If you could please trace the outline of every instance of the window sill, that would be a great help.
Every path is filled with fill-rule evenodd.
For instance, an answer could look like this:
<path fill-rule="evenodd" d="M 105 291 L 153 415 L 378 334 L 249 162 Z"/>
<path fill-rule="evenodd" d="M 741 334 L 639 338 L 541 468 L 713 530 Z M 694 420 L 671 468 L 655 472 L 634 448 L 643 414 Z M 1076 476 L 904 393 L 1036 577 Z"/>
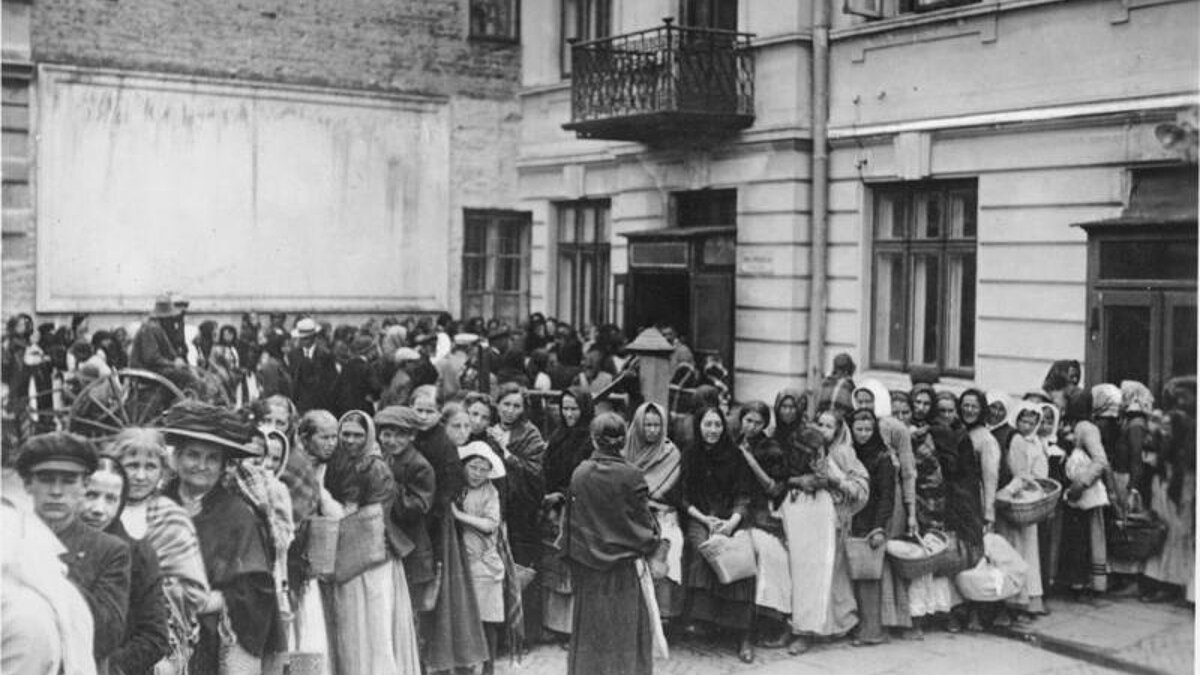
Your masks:
<path fill-rule="evenodd" d="M 515 46 L 520 44 L 520 39 L 516 36 L 504 36 L 476 35 L 472 34 L 468 36 L 468 41 L 474 43 L 490 44 L 500 46 Z"/>
<path fill-rule="evenodd" d="M 856 385 L 867 379 L 874 379 L 880 381 L 888 390 L 897 389 L 908 391 L 912 389 L 912 382 L 908 372 L 897 370 L 884 369 L 880 367 L 873 367 L 855 374 L 854 378 Z M 965 389 L 978 386 L 974 379 L 942 375 L 934 386 L 936 390 L 948 390 L 959 393 Z"/>
<path fill-rule="evenodd" d="M 830 30 L 830 41 L 846 40 L 905 29 L 952 22 L 968 18 L 1018 10 L 1043 5 L 1060 3 L 1067 0 L 992 0 L 992 1 L 919 13 L 907 13 L 892 17 L 870 21 L 850 27 Z"/>

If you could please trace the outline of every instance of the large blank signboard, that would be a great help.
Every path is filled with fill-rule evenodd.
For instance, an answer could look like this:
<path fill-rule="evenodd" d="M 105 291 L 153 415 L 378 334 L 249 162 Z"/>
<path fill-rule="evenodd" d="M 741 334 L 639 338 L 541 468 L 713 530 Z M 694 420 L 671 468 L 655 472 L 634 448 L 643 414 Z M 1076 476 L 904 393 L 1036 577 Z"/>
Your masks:
<path fill-rule="evenodd" d="M 170 289 L 188 295 L 195 311 L 302 310 L 358 311 L 443 308 L 447 303 L 449 137 L 447 104 L 440 98 L 371 96 L 337 91 L 43 66 L 40 70 L 37 105 L 37 311 L 145 311 L 156 294 Z"/>

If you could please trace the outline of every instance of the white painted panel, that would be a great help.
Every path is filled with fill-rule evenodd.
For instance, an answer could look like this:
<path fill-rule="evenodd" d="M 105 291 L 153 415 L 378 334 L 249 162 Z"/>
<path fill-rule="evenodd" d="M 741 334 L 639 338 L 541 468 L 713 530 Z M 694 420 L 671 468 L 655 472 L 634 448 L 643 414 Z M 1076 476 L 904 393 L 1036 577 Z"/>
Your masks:
<path fill-rule="evenodd" d="M 990 174 L 981 177 L 979 181 L 979 204 L 984 207 L 996 205 L 1086 204 L 1119 204 L 1123 197 L 1123 180 L 1124 170 L 1118 167 L 1080 167 L 1082 168 L 1029 170 Z"/>
<path fill-rule="evenodd" d="M 1083 229 L 1072 225 L 1118 216 L 1121 211 L 1121 207 L 1083 206 L 1062 207 L 1027 207 L 983 210 L 979 215 L 978 241 L 983 245 L 1002 243 L 1041 242 L 1086 242 L 1087 234 Z"/>
<path fill-rule="evenodd" d="M 807 248 L 787 245 L 771 244 L 745 244 L 739 243 L 737 247 L 737 278 L 782 276 L 789 277 L 808 276 L 809 272 L 809 256 Z"/>
<path fill-rule="evenodd" d="M 863 300 L 860 290 L 860 282 L 856 279 L 830 279 L 828 286 L 829 292 L 828 306 L 832 308 L 845 309 L 858 309 Z"/>
<path fill-rule="evenodd" d="M 809 99 L 811 66 L 807 51 L 795 45 L 761 49 L 756 52 L 755 73 L 755 124 L 761 126 L 789 125 L 808 126 L 811 117 Z"/>
<path fill-rule="evenodd" d="M 831 343 L 857 345 L 862 338 L 861 321 L 864 314 L 857 311 L 831 312 L 827 315 L 826 336 L 827 341 Z M 866 344 L 861 351 L 866 351 Z"/>
<path fill-rule="evenodd" d="M 748 151 L 726 155 L 712 161 L 710 168 L 710 183 L 715 186 L 738 186 L 748 183 L 766 180 L 790 180 L 807 176 L 809 161 L 808 157 L 792 150 L 779 148 L 770 144 L 755 145 Z"/>
<path fill-rule="evenodd" d="M 981 316 L 1078 321 L 1084 320 L 1086 309 L 1086 281 L 1080 280 L 1078 284 L 1040 284 L 1036 282 L 1006 283 L 992 283 L 985 281 L 978 285 L 977 312 Z"/>
<path fill-rule="evenodd" d="M 667 212 L 666 205 L 667 197 L 665 193 L 652 189 L 640 189 L 622 192 L 612 200 L 612 215 L 614 219 L 654 217 L 663 218 Z"/>
<path fill-rule="evenodd" d="M 746 2 L 741 4 L 743 25 L 739 25 L 739 30 L 754 33 L 759 39 L 794 33 L 811 23 L 809 7 L 808 3 L 790 2 L 763 2 Z"/>
<path fill-rule="evenodd" d="M 832 242 L 861 244 L 864 215 L 857 211 L 850 212 L 831 213 L 829 217 L 829 232 L 828 241 Z"/>
<path fill-rule="evenodd" d="M 863 185 L 861 181 L 851 179 L 834 181 L 830 182 L 829 208 L 833 211 L 856 211 L 862 208 L 863 202 Z"/>
<path fill-rule="evenodd" d="M 38 249 L 38 311 L 148 310 L 154 296 L 169 288 L 187 294 L 199 312 L 232 309 L 336 310 L 437 309 L 448 306 L 449 111 L 442 101 L 424 98 L 370 97 L 329 90 L 272 87 L 193 78 L 125 76 L 96 71 L 43 67 L 39 73 L 38 181 L 56 188 L 39 193 L 39 241 L 54 243 Z"/>
<path fill-rule="evenodd" d="M 862 273 L 861 247 L 854 245 L 837 245 L 828 247 L 828 269 L 830 274 L 838 277 L 857 276 Z"/>
<path fill-rule="evenodd" d="M 735 337 L 783 340 L 793 342 L 804 342 L 807 338 L 807 311 L 769 311 L 749 309 L 740 309 L 736 311 L 735 324 Z"/>
<path fill-rule="evenodd" d="M 780 182 L 749 184 L 739 191 L 739 209 L 754 211 L 790 211 L 807 210 L 810 205 L 811 185 L 796 181 L 778 181 Z"/>
<path fill-rule="evenodd" d="M 976 325 L 977 354 L 981 356 L 1004 357 L 1014 357 L 1049 360 L 1070 358 L 1066 355 L 1078 352 L 1085 343 L 1086 333 L 1084 323 L 1060 323 L 980 319 Z M 1040 378 L 1031 385 L 1041 384 Z"/>
<path fill-rule="evenodd" d="M 809 215 L 805 213 L 753 214 L 739 215 L 737 238 L 739 244 L 752 243 L 808 242 L 809 238 Z"/>
<path fill-rule="evenodd" d="M 1086 243 L 1073 244 L 1052 244 L 1017 246 L 1008 244 L 996 244 L 981 246 L 978 255 L 978 279 L 1012 279 L 1077 282 L 1086 280 Z"/>
<path fill-rule="evenodd" d="M 615 165 L 609 163 L 597 164 L 588 164 L 584 166 L 584 193 L 590 197 L 599 197 L 611 195 L 615 190 L 617 171 Z"/>
<path fill-rule="evenodd" d="M 790 309 L 807 305 L 809 281 L 801 279 L 778 279 L 751 277 L 737 278 L 735 286 L 737 306 L 766 307 Z"/>
<path fill-rule="evenodd" d="M 522 84 L 527 87 L 549 84 L 560 81 L 561 76 L 560 53 L 561 36 L 559 0 L 525 0 L 521 5 L 520 27 L 522 56 Z"/>
<path fill-rule="evenodd" d="M 784 388 L 807 388 L 804 377 L 797 375 L 776 375 L 736 372 L 735 377 L 735 389 L 739 400 L 761 400 L 773 405 L 775 395 Z"/>
<path fill-rule="evenodd" d="M 1021 394 L 1039 389 L 1053 360 L 1064 359 L 1073 359 L 1083 361 L 1083 342 L 1075 346 L 1070 346 L 1052 358 L 994 358 L 983 356 L 977 357 L 976 372 L 976 381 L 983 384 L 986 388 Z"/>
<path fill-rule="evenodd" d="M 736 346 L 735 362 L 737 367 L 768 373 L 778 373 L 801 372 L 805 356 L 805 347 L 800 345 L 737 341 Z"/>

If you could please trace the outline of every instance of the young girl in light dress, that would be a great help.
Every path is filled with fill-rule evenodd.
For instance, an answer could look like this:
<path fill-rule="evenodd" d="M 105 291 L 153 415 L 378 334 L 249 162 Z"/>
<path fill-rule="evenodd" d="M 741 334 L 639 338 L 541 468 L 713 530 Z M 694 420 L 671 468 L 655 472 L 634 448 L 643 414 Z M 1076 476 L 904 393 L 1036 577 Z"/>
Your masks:
<path fill-rule="evenodd" d="M 504 566 L 499 547 L 500 540 L 501 512 L 499 494 L 492 481 L 505 475 L 504 464 L 490 447 L 484 441 L 474 441 L 459 448 L 459 455 L 463 465 L 466 487 L 461 496 L 450 505 L 453 516 L 462 525 L 461 534 L 470 574 L 487 640 L 489 657 L 483 668 L 484 675 L 490 675 L 494 668 L 498 628 L 505 621 L 504 590 Z"/>

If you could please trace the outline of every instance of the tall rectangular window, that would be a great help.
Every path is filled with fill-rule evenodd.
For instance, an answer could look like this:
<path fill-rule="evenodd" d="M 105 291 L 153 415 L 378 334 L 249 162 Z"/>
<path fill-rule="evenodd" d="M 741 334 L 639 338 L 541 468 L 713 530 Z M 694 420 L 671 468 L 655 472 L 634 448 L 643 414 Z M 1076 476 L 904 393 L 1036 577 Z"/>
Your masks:
<path fill-rule="evenodd" d="M 560 318 L 568 321 L 578 328 L 593 324 L 601 324 L 610 320 L 609 292 L 610 270 L 610 200 L 586 200 L 558 204 L 557 219 L 557 313 Z"/>
<path fill-rule="evenodd" d="M 469 37 L 475 39 L 510 41 L 516 41 L 518 37 L 519 0 L 470 0 Z"/>
<path fill-rule="evenodd" d="M 680 0 L 680 25 L 692 27 L 736 31 L 738 27 L 738 5 L 737 0 Z"/>
<path fill-rule="evenodd" d="M 462 279 L 462 316 L 469 317 L 497 318 L 513 326 L 519 325 L 529 313 L 530 245 L 531 215 L 527 212 L 481 210 L 467 209 L 464 213 L 464 233 Z"/>
<path fill-rule="evenodd" d="M 972 377 L 974 368 L 975 334 L 977 207 L 977 183 L 972 180 L 910 183 L 878 188 L 874 194 L 874 213 L 871 350 L 873 366 L 906 370 L 913 364 L 931 365 L 946 375 Z"/>
<path fill-rule="evenodd" d="M 571 72 L 571 40 L 586 41 L 607 37 L 612 34 L 612 0 L 562 0 L 561 31 L 562 39 L 560 59 L 561 69 L 563 77 L 569 77 Z"/>

